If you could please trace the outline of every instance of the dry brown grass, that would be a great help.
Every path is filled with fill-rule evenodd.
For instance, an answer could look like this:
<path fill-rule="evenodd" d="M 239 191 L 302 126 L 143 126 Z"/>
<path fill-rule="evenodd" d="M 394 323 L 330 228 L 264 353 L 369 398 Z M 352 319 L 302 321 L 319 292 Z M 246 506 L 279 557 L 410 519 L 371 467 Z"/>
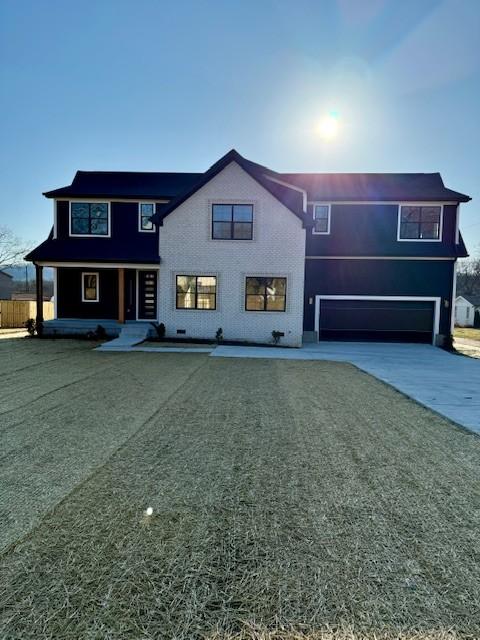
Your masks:
<path fill-rule="evenodd" d="M 468 328 L 456 327 L 454 331 L 454 337 L 458 338 L 462 338 L 476 341 L 480 343 L 480 329 L 476 328 Z"/>
<path fill-rule="evenodd" d="M 0 500 L 0 550 L 28 531 L 43 515 L 111 456 L 114 451 L 158 410 L 162 403 L 199 365 L 199 359 L 179 359 L 171 366 L 167 376 L 161 363 L 156 359 L 146 359 L 140 354 L 103 354 L 92 352 L 93 343 L 84 341 L 13 339 L 0 342 Z"/>
<path fill-rule="evenodd" d="M 196 354 L 133 354 L 141 358 L 147 374 L 150 360 L 161 363 L 157 372 L 163 382 L 181 359 L 192 358 L 200 365 L 109 461 L 54 509 L 33 532 L 8 550 L 0 564 L 0 638 L 98 639 L 181 638 L 284 640 L 434 639 L 476 638 L 480 637 L 480 472 L 480 439 L 461 430 L 352 367 L 337 363 L 207 358 Z M 118 371 L 131 368 L 128 358 L 119 356 Z M 143 515 L 147 506 L 153 507 L 153 517 Z"/>

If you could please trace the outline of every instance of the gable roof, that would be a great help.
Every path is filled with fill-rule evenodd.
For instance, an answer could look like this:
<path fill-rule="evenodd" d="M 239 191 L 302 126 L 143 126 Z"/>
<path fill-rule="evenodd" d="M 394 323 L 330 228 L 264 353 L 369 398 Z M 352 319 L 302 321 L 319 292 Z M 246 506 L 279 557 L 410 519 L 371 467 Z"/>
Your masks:
<path fill-rule="evenodd" d="M 461 297 L 475 307 L 480 307 L 480 295 L 478 295 L 458 294 L 456 300 Z"/>
<path fill-rule="evenodd" d="M 286 185 L 281 185 L 273 182 L 266 177 L 266 173 L 271 174 L 275 173 L 262 166 L 245 159 L 234 149 L 232 149 L 209 168 L 191 187 L 160 209 L 152 218 L 154 222 L 161 225 L 164 219 L 184 202 L 188 199 L 232 162 L 236 162 L 246 173 L 255 180 L 295 215 L 301 219 L 305 226 L 309 226 L 312 224 L 310 219 L 303 210 L 303 194 L 299 191 Z"/>
<path fill-rule="evenodd" d="M 282 197 L 287 199 L 286 207 L 295 209 L 294 213 L 298 214 L 297 196 L 289 192 L 299 188 L 306 192 L 310 201 L 393 201 L 416 201 L 420 202 L 439 201 L 468 202 L 471 197 L 445 187 L 440 173 L 280 173 L 245 158 L 233 149 L 203 173 L 150 172 L 102 171 L 77 171 L 71 185 L 45 192 L 47 198 L 93 197 L 98 198 L 147 199 L 179 199 L 176 206 L 190 196 L 230 162 L 234 161 L 276 197 L 282 193 Z M 284 190 L 272 187 L 272 179 L 284 182 Z M 165 210 L 172 210 L 169 203 Z M 303 213 L 303 205 L 299 208 Z"/>
<path fill-rule="evenodd" d="M 76 197 L 121 198 L 132 199 L 136 198 L 155 199 L 171 199 L 192 186 L 204 174 L 198 173 L 146 172 L 77 171 L 71 185 L 43 193 L 47 198 Z"/>

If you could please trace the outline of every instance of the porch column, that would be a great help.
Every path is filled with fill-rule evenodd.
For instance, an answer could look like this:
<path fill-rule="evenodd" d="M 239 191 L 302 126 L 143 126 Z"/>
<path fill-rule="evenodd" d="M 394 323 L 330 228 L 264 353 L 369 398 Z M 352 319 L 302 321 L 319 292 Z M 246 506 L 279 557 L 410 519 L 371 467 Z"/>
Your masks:
<path fill-rule="evenodd" d="M 37 335 L 41 336 L 43 332 L 43 270 L 43 266 L 35 264 L 36 276 L 36 325 Z"/>
<path fill-rule="evenodd" d="M 122 324 L 125 322 L 125 272 L 124 268 L 119 268 L 118 271 L 118 322 Z"/>

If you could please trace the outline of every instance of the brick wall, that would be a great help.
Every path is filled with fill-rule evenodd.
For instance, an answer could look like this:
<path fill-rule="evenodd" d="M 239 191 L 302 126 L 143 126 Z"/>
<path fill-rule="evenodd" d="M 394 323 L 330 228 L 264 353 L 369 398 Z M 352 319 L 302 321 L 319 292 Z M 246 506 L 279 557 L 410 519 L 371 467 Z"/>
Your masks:
<path fill-rule="evenodd" d="M 235 163 L 231 163 L 165 219 L 160 231 L 159 321 L 165 323 L 167 336 L 177 336 L 177 329 L 185 329 L 187 336 L 198 338 L 214 338 L 217 328 L 222 327 L 225 339 L 270 343 L 272 330 L 285 332 L 280 344 L 296 346 L 301 344 L 303 325 L 303 310 L 305 231 L 300 220 Z M 213 202 L 254 203 L 253 241 L 211 240 L 211 206 Z M 260 312 L 244 311 L 245 276 L 275 276 L 287 278 L 287 300 L 285 312 Z M 215 275 L 217 279 L 217 309 L 213 311 L 201 310 L 176 310 L 175 305 L 175 278 L 176 274 L 193 275 Z"/>

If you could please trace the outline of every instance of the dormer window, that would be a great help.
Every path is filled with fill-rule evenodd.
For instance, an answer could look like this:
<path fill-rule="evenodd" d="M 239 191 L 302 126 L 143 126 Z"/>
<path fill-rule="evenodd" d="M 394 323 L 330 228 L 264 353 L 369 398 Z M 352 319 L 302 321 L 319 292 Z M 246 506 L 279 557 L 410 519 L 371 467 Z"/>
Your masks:
<path fill-rule="evenodd" d="M 252 240 L 253 236 L 253 204 L 212 204 L 212 239 L 225 240 Z"/>
<path fill-rule="evenodd" d="M 325 234 L 325 235 L 330 233 L 330 204 L 313 204 L 313 215 L 314 221 L 313 234 Z"/>
<path fill-rule="evenodd" d="M 442 205 L 401 205 L 399 209 L 398 240 L 423 241 L 440 241 L 442 228 Z"/>
<path fill-rule="evenodd" d="M 96 202 L 92 203 L 86 202 L 70 202 L 70 236 L 104 236 L 108 237 L 110 234 L 110 224 L 109 203 L 105 202 Z"/>
<path fill-rule="evenodd" d="M 139 231 L 151 232 L 155 231 L 154 225 L 151 219 L 155 212 L 155 203 L 146 203 L 142 202 L 144 203 L 139 203 Z"/>

